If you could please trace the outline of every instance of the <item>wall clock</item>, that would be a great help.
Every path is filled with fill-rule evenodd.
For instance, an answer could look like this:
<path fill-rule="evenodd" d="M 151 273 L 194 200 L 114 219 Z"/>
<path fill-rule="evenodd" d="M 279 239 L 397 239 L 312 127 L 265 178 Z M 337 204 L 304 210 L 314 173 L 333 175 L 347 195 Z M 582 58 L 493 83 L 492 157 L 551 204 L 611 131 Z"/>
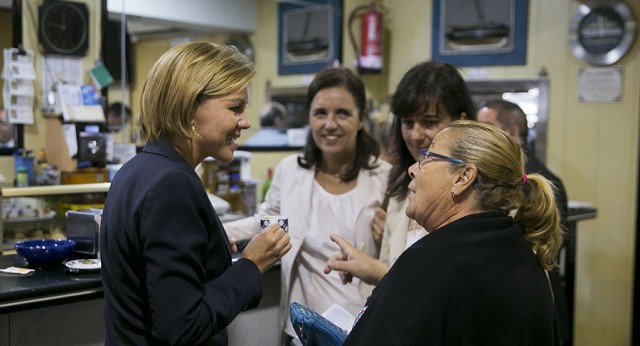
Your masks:
<path fill-rule="evenodd" d="M 46 0 L 39 8 L 39 41 L 43 48 L 44 53 L 55 54 L 83 56 L 88 48 L 88 11 L 86 5 L 82 3 L 63 1 Z"/>
<path fill-rule="evenodd" d="M 615 63 L 623 57 L 633 44 L 636 34 L 637 23 L 629 7 L 622 1 L 606 1 L 601 0 L 586 2 L 580 5 L 573 18 L 570 29 L 569 36 L 570 45 L 573 53 L 576 57 L 593 65 L 610 65 Z"/>

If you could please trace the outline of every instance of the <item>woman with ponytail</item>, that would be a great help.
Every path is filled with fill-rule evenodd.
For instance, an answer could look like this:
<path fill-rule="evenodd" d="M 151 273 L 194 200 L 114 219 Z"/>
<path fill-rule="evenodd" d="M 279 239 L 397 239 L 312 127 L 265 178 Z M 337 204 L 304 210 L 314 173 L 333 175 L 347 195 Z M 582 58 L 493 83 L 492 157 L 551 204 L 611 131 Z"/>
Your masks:
<path fill-rule="evenodd" d="M 519 144 L 506 133 L 494 126 L 471 121 L 453 121 L 435 136 L 428 150 L 423 150 L 417 162 L 408 169 L 410 177 L 407 216 L 417 221 L 429 234 L 404 251 L 376 287 L 343 345 L 560 345 L 557 318 L 546 270 L 554 268 L 563 237 L 559 213 L 554 196 L 554 186 L 541 175 L 524 172 L 525 157 Z M 346 261 L 352 254 L 343 252 Z"/>

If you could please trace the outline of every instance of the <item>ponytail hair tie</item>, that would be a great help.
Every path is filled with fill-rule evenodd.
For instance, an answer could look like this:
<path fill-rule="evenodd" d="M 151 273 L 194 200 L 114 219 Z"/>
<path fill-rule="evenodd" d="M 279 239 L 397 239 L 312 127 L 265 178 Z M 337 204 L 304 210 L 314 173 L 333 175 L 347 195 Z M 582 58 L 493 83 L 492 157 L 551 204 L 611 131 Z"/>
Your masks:
<path fill-rule="evenodd" d="M 527 173 L 523 174 L 522 181 L 523 179 L 523 185 L 525 185 L 527 181 L 528 177 L 527 179 L 527 174 L 525 174 Z"/>

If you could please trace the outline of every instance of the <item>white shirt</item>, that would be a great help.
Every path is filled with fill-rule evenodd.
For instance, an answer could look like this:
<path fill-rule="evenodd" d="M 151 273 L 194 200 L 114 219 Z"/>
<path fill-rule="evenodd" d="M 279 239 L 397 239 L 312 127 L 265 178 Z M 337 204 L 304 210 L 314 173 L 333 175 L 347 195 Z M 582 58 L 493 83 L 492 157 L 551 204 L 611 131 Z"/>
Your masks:
<path fill-rule="evenodd" d="M 283 329 L 291 324 L 289 317 L 289 302 L 294 301 L 298 297 L 306 294 L 302 292 L 297 277 L 301 271 L 307 270 L 300 266 L 298 261 L 303 244 L 311 227 L 311 221 L 316 212 L 313 194 L 315 179 L 315 170 L 298 166 L 298 153 L 282 159 L 275 169 L 271 186 L 265 200 L 259 207 L 256 215 L 243 219 L 225 223 L 224 227 L 230 237 L 234 237 L 238 239 L 249 239 L 260 231 L 259 215 L 286 215 L 289 219 L 289 232 L 292 248 L 281 260 L 280 316 L 278 326 Z M 381 205 L 387 188 L 388 178 L 391 165 L 383 161 L 376 161 L 377 167 L 370 170 L 363 169 L 359 171 L 357 185 L 354 193 L 359 207 L 353 231 L 356 240 L 354 244 L 357 248 L 373 257 L 378 258 L 378 253 L 371 232 L 371 226 L 376 207 Z M 358 287 L 361 301 L 365 301 L 370 295 L 373 287 L 360 281 Z M 326 221 L 322 220 L 322 224 L 326 226 Z M 327 237 L 330 232 L 327 227 Z M 294 280 L 299 284 L 294 286 Z M 339 248 L 336 244 L 335 251 Z"/>
<path fill-rule="evenodd" d="M 304 240 L 298 257 L 296 261 L 298 265 L 293 267 L 303 268 L 293 280 L 293 287 L 301 289 L 293 289 L 290 302 L 298 302 L 319 313 L 323 312 L 334 303 L 343 307 L 355 316 L 361 310 L 365 303 L 359 291 L 358 284 L 359 279 L 354 278 L 352 283 L 344 285 L 341 280 L 337 271 L 333 271 L 329 274 L 324 274 L 324 269 L 328 260 L 339 248 L 328 236 L 333 233 L 340 235 L 353 244 L 355 240 L 354 231 L 358 214 L 363 207 L 357 203 L 357 188 L 340 195 L 335 195 L 328 192 L 316 181 L 314 181 L 311 200 L 313 205 L 310 207 L 315 211 L 309 221 L 309 232 Z M 289 335 L 296 336 L 290 324 L 286 328 Z"/>
<path fill-rule="evenodd" d="M 406 239 L 405 250 L 423 237 L 427 235 L 429 233 L 414 220 L 410 220 L 409 227 L 409 228 Z"/>

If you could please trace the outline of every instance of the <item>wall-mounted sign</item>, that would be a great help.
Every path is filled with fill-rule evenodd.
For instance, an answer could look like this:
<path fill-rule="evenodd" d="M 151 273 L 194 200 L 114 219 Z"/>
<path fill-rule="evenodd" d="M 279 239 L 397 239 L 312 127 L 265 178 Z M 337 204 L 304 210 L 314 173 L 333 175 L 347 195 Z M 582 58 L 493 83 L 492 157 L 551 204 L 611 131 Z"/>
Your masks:
<path fill-rule="evenodd" d="M 610 65 L 620 60 L 631 47 L 636 35 L 637 23 L 629 7 L 622 1 L 615 2 L 599 0 L 581 4 L 574 15 L 570 28 L 569 39 L 573 54 L 580 59 L 594 65 Z"/>
<path fill-rule="evenodd" d="M 621 67 L 593 67 L 589 68 L 580 68 L 578 76 L 578 101 L 586 103 L 620 102 L 622 98 L 622 85 L 623 71 Z"/>

